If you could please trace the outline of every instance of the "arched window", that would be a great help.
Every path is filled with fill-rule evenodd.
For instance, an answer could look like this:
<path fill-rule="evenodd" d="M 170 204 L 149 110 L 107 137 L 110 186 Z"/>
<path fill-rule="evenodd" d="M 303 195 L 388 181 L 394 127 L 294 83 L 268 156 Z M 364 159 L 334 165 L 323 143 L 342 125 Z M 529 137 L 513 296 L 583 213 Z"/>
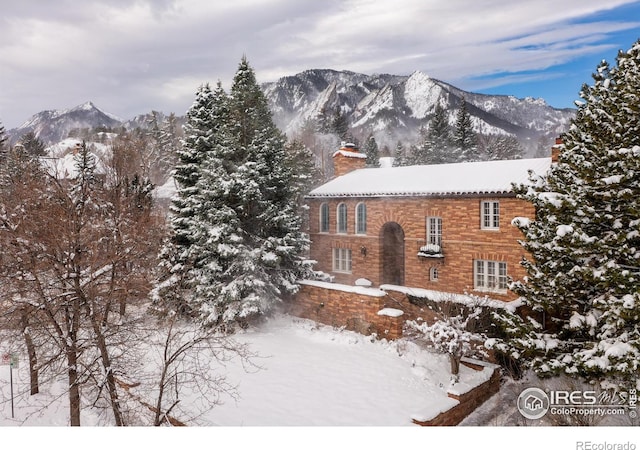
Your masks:
<path fill-rule="evenodd" d="M 340 203 L 337 208 L 337 233 L 347 233 L 347 207 L 345 203 Z"/>
<path fill-rule="evenodd" d="M 366 205 L 363 203 L 358 203 L 356 207 L 356 234 L 366 234 L 367 228 L 366 223 L 367 219 L 366 214 Z"/>
<path fill-rule="evenodd" d="M 320 226 L 319 231 L 322 232 L 329 232 L 329 205 L 326 203 L 322 203 L 320 206 Z"/>

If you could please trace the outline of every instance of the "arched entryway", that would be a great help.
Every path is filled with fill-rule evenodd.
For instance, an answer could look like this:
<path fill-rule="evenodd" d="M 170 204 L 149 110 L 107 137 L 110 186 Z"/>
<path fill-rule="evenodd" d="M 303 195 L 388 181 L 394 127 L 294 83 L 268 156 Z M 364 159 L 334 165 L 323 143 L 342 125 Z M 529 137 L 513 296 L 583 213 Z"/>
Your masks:
<path fill-rule="evenodd" d="M 404 232 L 402 228 L 398 223 L 392 222 L 388 222 L 382 227 L 380 236 L 381 242 L 382 255 L 381 262 L 382 284 L 404 285 L 404 281 L 405 263 Z"/>

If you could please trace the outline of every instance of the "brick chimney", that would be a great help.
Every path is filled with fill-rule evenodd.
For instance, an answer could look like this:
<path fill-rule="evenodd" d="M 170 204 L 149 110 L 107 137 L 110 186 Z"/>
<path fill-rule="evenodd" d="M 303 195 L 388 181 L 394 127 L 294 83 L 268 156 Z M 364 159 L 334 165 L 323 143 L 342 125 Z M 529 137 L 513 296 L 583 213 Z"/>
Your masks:
<path fill-rule="evenodd" d="M 563 142 L 561 137 L 557 137 L 555 140 L 555 145 L 552 146 L 551 153 L 551 159 L 552 163 L 557 163 L 559 159 L 559 156 L 563 148 Z"/>
<path fill-rule="evenodd" d="M 344 175 L 354 170 L 360 169 L 366 167 L 366 155 L 359 152 L 358 148 L 352 143 L 346 143 L 342 142 L 340 149 L 333 154 L 334 176 L 336 177 Z"/>

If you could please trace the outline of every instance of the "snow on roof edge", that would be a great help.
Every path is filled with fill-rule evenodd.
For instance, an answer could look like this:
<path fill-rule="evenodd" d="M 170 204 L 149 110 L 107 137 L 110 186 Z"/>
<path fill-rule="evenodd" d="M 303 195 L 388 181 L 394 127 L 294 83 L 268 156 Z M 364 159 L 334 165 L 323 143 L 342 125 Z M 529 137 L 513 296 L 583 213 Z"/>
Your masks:
<path fill-rule="evenodd" d="M 329 193 L 325 194 L 311 192 L 304 197 L 306 198 L 324 198 L 347 197 L 432 197 L 441 197 L 466 195 L 470 196 L 493 195 L 503 195 L 516 196 L 511 190 L 503 190 L 467 191 L 461 190 L 459 191 L 422 192 L 408 192 L 402 191 L 386 193 L 371 192 L 337 193 L 333 194 Z"/>
<path fill-rule="evenodd" d="M 333 158 L 339 154 L 346 157 L 365 159 L 368 157 L 365 154 L 357 152 L 352 151 L 338 150 L 333 154 Z"/>
<path fill-rule="evenodd" d="M 365 168 L 352 171 L 337 177 L 310 191 L 305 197 L 310 198 L 353 197 L 396 197 L 403 196 L 436 197 L 468 195 L 515 195 L 512 185 L 527 184 L 531 182 L 530 173 L 540 176 L 546 173 L 551 166 L 551 158 L 533 158 L 527 159 L 469 162 L 434 165 L 422 165 L 380 168 Z"/>

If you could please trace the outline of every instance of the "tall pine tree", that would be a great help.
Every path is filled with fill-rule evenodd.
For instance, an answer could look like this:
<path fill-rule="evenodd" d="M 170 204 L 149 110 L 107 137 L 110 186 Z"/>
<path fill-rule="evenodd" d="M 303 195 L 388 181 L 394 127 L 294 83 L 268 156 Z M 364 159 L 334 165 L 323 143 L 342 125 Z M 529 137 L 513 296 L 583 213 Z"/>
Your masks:
<path fill-rule="evenodd" d="M 160 253 L 159 275 L 152 296 L 157 308 L 162 311 L 176 310 L 184 314 L 196 314 L 189 299 L 195 282 L 193 271 L 197 264 L 197 255 L 193 248 L 201 237 L 197 234 L 200 230 L 198 219 L 203 207 L 200 192 L 202 172 L 202 166 L 214 146 L 214 136 L 218 125 L 215 111 L 226 108 L 226 94 L 219 85 L 215 96 L 208 84 L 202 84 L 196 92 L 195 100 L 186 115 L 186 122 L 184 126 L 185 137 L 178 152 L 178 163 L 174 171 L 174 177 L 177 187 L 177 192 L 172 202 L 171 209 L 170 236 Z"/>
<path fill-rule="evenodd" d="M 8 140 L 6 132 L 4 125 L 0 121 L 0 166 L 6 162 L 8 152 L 9 148 Z"/>
<path fill-rule="evenodd" d="M 173 250 L 167 255 L 175 254 L 176 243 L 188 248 L 186 264 L 177 266 L 172 283 L 161 281 L 156 290 L 156 300 L 176 292 L 184 301 L 183 308 L 206 325 L 227 328 L 268 311 L 283 297 L 297 290 L 296 279 L 306 275 L 307 266 L 301 257 L 309 243 L 301 229 L 301 220 L 298 212 L 299 184 L 307 178 L 293 172 L 296 166 L 285 150 L 286 138 L 274 125 L 266 100 L 247 61 L 244 57 L 234 77 L 230 95 L 226 95 L 219 84 L 202 114 L 196 111 L 188 117 L 188 126 L 195 118 L 206 127 L 185 127 L 185 147 L 181 155 L 203 156 L 195 163 L 194 174 L 186 178 L 187 184 L 177 179 L 185 208 L 176 210 L 184 219 L 172 222 L 175 236 L 185 236 L 182 240 L 174 240 Z M 165 267 L 176 267 L 175 262 L 165 256 Z"/>
<path fill-rule="evenodd" d="M 628 52 L 619 52 L 616 68 L 604 62 L 598 66 L 593 86 L 583 85 L 580 95 L 583 100 L 569 131 L 564 137 L 564 147 L 557 162 L 544 177 L 534 180 L 532 186 L 519 188 L 520 196 L 534 204 L 536 211 L 535 220 L 516 221 L 525 236 L 523 247 L 532 255 L 523 262 L 528 274 L 526 281 L 516 284 L 514 289 L 543 320 L 522 323 L 512 329 L 519 332 L 496 347 L 530 362 L 540 375 L 566 374 L 592 380 L 636 384 L 640 368 L 640 176 L 640 40 Z"/>
<path fill-rule="evenodd" d="M 479 161 L 480 157 L 476 141 L 476 137 L 470 115 L 468 109 L 466 100 L 463 98 L 457 113 L 455 127 L 453 135 L 453 149 L 451 162 L 474 161 Z"/>
<path fill-rule="evenodd" d="M 451 131 L 446 110 L 438 103 L 434 110 L 434 114 L 430 121 L 426 130 L 421 130 L 421 142 L 416 148 L 414 158 L 413 164 L 440 164 L 452 162 L 457 162 L 457 159 L 452 152 Z"/>
<path fill-rule="evenodd" d="M 404 146 L 401 141 L 398 141 L 394 150 L 393 167 L 397 167 L 404 166 L 408 165 L 408 160 Z"/>
<path fill-rule="evenodd" d="M 378 146 L 376 141 L 373 135 L 369 135 L 365 143 L 364 152 L 367 156 L 366 161 L 366 167 L 380 167 L 380 158 Z"/>

